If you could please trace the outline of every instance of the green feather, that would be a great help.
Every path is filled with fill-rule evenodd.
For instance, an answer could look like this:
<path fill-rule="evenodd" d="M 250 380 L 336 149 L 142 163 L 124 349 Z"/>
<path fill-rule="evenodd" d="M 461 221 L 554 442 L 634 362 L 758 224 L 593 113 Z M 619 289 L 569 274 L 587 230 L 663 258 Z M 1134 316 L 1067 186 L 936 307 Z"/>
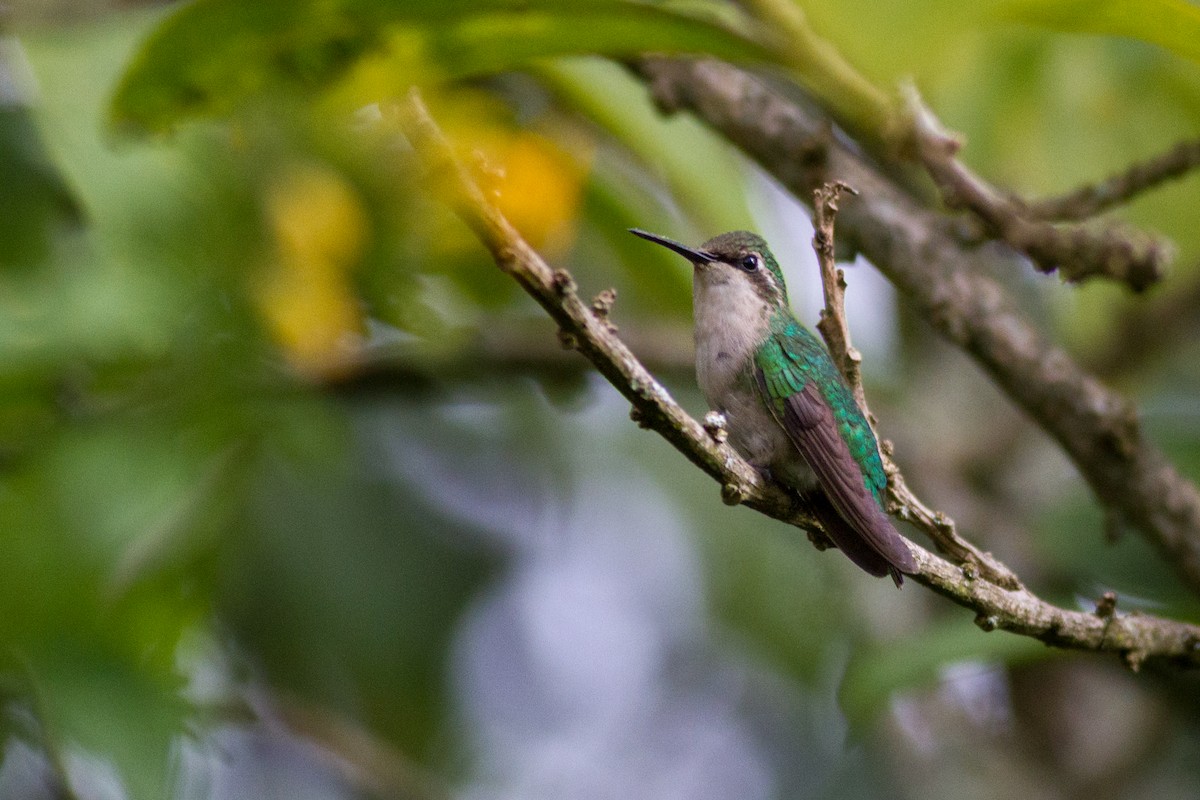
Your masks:
<path fill-rule="evenodd" d="M 755 363 L 762 370 L 769 398 L 778 416 L 782 418 L 786 399 L 814 382 L 831 409 L 841 435 L 862 472 L 865 485 L 882 507 L 886 478 L 876 439 L 870 426 L 854 399 L 853 395 L 822 343 L 787 311 L 779 311 L 771 320 L 770 334 L 756 354 Z"/>

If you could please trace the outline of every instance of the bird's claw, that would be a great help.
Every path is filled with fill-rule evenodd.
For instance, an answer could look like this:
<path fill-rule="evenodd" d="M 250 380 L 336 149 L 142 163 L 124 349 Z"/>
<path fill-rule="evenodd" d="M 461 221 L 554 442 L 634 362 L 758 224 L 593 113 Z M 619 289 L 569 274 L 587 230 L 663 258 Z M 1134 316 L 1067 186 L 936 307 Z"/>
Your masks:
<path fill-rule="evenodd" d="M 727 419 L 725 415 L 718 411 L 709 411 L 705 416 L 702 423 L 705 430 L 714 441 L 718 443 L 723 443 L 728 439 L 727 423 Z"/>

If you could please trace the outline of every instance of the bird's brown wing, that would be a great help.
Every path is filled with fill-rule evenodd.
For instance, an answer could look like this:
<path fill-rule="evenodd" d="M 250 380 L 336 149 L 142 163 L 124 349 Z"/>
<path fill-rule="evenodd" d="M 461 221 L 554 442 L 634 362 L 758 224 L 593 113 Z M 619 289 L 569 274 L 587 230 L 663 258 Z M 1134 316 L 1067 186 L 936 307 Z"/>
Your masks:
<path fill-rule="evenodd" d="M 839 432 L 833 412 L 813 381 L 802 389 L 783 399 L 781 408 L 769 403 L 792 442 L 813 471 L 842 525 L 836 525 L 836 520 L 821 516 L 830 536 L 852 561 L 870 574 L 881 576 L 890 573 L 899 586 L 901 573 L 917 573 L 917 564 L 905 541 L 896 530 L 866 485 L 862 471 Z M 765 396 L 764 375 L 756 376 Z"/>

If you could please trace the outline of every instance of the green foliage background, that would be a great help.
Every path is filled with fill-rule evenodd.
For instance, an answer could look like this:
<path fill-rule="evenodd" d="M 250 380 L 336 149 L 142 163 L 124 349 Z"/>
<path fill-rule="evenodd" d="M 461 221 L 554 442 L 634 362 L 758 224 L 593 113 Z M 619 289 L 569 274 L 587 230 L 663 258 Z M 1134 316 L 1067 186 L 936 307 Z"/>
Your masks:
<path fill-rule="evenodd" d="M 678 622 L 689 686 L 736 668 L 752 682 L 735 711 L 767 744 L 774 797 L 934 796 L 987 761 L 986 778 L 958 798 L 1110 786 L 1110 796 L 1181 796 L 1200 779 L 1195 681 L 1186 675 L 1128 677 L 1106 662 L 1071 660 L 1020 637 L 981 634 L 964 614 L 913 587 L 897 594 L 749 511 L 724 509 L 715 487 L 659 440 L 632 427 L 614 393 L 556 347 L 552 328 L 433 197 L 385 111 L 387 102 L 419 84 L 448 130 L 500 183 L 517 224 L 589 291 L 618 289 L 617 321 L 691 410 L 704 411 L 687 368 L 688 278 L 683 265 L 623 233 L 632 224 L 695 242 L 732 227 L 762 227 L 777 196 L 731 148 L 691 120 L 660 118 L 640 85 L 613 61 L 645 51 L 715 53 L 799 82 L 846 120 L 863 118 L 831 76 L 805 72 L 778 32 L 757 20 L 772 4 L 581 2 L 199 2 L 136 9 L 27 7 L 13 16 L 0 58 L 0 262 L 0 732 L 5 742 L 0 794 L 50 786 L 64 798 L 206 796 L 194 782 L 233 730 L 261 731 L 271 714 L 246 698 L 265 691 L 274 713 L 348 722 L 420 779 L 390 793 L 329 768 L 310 796 L 430 796 L 487 783 L 488 746 L 460 674 L 465 620 L 529 563 L 528 521 L 559 513 L 567 529 L 638 551 L 614 533 L 677 519 L 698 569 L 702 613 Z M 879 88 L 911 77 L 943 119 L 968 137 L 963 157 L 982 173 L 1026 195 L 1062 192 L 1194 135 L 1200 115 L 1200 9 L 1188 2 L 802 3 L 811 25 Z M 1135 535 L 1102 549 L 1100 514 L 1061 456 L 964 359 L 941 346 L 897 298 L 877 286 L 861 324 L 891 345 L 865 361 L 874 406 L 913 483 L 1049 598 L 1068 605 L 1108 587 L 1158 613 L 1198 619 L 1197 604 Z M 1175 241 L 1179 255 L 1172 279 L 1147 301 L 1100 284 L 1066 290 L 1043 278 L 1006 275 L 1025 308 L 1087 362 L 1113 348 L 1114 319 L 1188 290 L 1198 279 L 1200 178 L 1195 174 L 1137 200 L 1122 215 Z M 1196 345 L 1183 333 L 1148 360 L 1106 374 L 1142 404 L 1154 436 L 1191 475 L 1200 476 Z M 1128 752 L 1168 742 L 1154 758 L 1080 768 L 1054 748 L 1030 752 L 1038 701 L 1052 708 L 1071 699 L 1102 722 L 1118 697 L 1129 715 L 1112 724 Z M 946 694 L 960 665 L 973 664 L 1012 694 L 995 704 L 1005 724 L 978 732 L 982 754 L 958 748 L 965 713 Z M 574 511 L 600 496 L 616 508 L 603 526 Z M 792 277 L 807 268 L 807 252 L 784 254 Z M 285 787 L 284 767 L 265 766 L 266 786 Z M 871 279 L 863 264 L 850 270 L 851 294 Z M 911 769 L 919 752 L 937 753 L 929 770 Z M 804 225 L 786 205 L 784 231 Z M 524 164 L 536 190 L 518 182 Z"/>

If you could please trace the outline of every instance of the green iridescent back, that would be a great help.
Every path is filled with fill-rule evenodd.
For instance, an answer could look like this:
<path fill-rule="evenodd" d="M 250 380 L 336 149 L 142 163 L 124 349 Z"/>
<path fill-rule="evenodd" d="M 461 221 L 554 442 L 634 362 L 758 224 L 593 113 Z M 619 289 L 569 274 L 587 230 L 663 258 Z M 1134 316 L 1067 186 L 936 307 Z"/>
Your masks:
<path fill-rule="evenodd" d="M 786 310 L 781 310 L 771 319 L 771 335 L 757 353 L 755 361 L 763 373 L 770 400 L 777 415 L 782 419 L 785 399 L 801 391 L 811 382 L 815 382 L 832 411 L 842 439 L 846 442 L 851 454 L 862 470 L 865 484 L 882 508 L 886 477 L 874 434 L 845 382 L 822 343 Z"/>

